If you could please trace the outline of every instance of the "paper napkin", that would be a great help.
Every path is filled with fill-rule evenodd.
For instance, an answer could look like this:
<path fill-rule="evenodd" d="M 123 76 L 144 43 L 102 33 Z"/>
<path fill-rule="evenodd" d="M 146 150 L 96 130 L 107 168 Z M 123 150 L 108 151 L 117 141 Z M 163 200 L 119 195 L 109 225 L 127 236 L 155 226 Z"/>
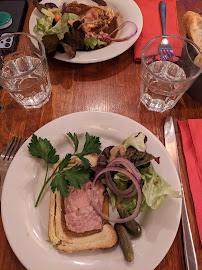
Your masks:
<path fill-rule="evenodd" d="M 186 121 L 178 121 L 180 129 L 182 139 L 183 149 L 186 161 L 187 170 L 189 181 L 191 191 L 193 199 L 198 227 L 201 242 L 202 244 L 202 119 L 190 119 Z"/>
<path fill-rule="evenodd" d="M 151 39 L 157 36 L 162 35 L 162 30 L 159 12 L 159 6 L 160 0 L 135 0 L 135 1 L 141 10 L 143 17 L 143 27 L 142 32 L 137 40 L 134 45 L 134 58 L 137 62 L 141 60 L 141 56 L 142 50 L 145 44 Z M 166 33 L 169 34 L 179 35 L 178 21 L 177 19 L 176 0 L 165 0 L 166 6 Z"/>

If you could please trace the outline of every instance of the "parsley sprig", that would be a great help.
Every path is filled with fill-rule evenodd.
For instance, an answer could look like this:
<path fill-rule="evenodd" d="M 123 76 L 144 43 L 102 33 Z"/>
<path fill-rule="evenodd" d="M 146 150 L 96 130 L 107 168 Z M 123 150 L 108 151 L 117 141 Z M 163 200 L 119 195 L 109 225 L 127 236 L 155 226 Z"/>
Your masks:
<path fill-rule="evenodd" d="M 80 188 L 80 185 L 85 183 L 85 180 L 89 179 L 91 171 L 89 161 L 83 156 L 94 153 L 98 154 L 102 151 L 98 148 L 100 148 L 101 144 L 98 137 L 89 135 L 86 131 L 85 138 L 85 143 L 83 149 L 80 153 L 77 153 L 79 142 L 77 134 L 69 132 L 67 134 L 72 141 L 74 145 L 74 154 L 68 153 L 57 166 L 51 175 L 48 177 L 49 164 L 53 164 L 57 163 L 59 159 L 59 155 L 56 155 L 56 150 L 51 144 L 49 140 L 45 139 L 39 138 L 34 134 L 32 135 L 31 142 L 28 146 L 29 151 L 32 156 L 45 160 L 47 166 L 46 171 L 44 182 L 34 207 L 37 207 L 45 188 L 47 184 L 51 181 L 50 185 L 53 193 L 57 189 L 63 197 L 67 197 L 69 188 L 70 185 L 76 188 Z M 76 156 L 82 161 L 82 165 L 75 165 L 71 168 L 67 170 L 63 170 L 68 166 L 72 156 Z"/>
<path fill-rule="evenodd" d="M 83 157 L 86 155 L 95 153 L 99 154 L 101 152 L 100 148 L 101 144 L 99 140 L 99 137 L 89 135 L 88 131 L 87 133 L 86 131 L 85 138 L 85 143 L 82 152 L 78 153 L 76 153 L 78 149 L 78 145 L 79 143 L 78 139 L 77 134 L 69 132 L 67 134 L 74 144 L 75 148 L 75 150 L 74 155 L 78 157 L 82 162 L 85 168 L 87 169 L 90 167 L 89 160 Z"/>

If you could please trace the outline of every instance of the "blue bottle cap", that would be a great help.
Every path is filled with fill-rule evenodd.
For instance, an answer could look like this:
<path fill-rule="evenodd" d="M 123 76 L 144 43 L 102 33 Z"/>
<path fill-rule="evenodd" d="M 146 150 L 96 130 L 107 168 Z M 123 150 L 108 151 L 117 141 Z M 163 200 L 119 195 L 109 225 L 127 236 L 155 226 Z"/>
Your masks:
<path fill-rule="evenodd" d="M 8 27 L 12 24 L 12 19 L 11 15 L 7 12 L 0 11 L 0 29 L 4 29 Z"/>

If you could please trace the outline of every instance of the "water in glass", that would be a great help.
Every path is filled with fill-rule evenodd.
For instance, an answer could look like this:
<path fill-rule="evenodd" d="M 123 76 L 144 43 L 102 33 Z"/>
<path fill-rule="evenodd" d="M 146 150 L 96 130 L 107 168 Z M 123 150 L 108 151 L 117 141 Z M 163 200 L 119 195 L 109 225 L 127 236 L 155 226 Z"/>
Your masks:
<path fill-rule="evenodd" d="M 178 101 L 186 90 L 184 86 L 184 82 L 178 81 L 186 79 L 185 71 L 180 67 L 172 62 L 159 60 L 150 64 L 149 66 L 151 73 L 143 66 L 141 72 L 141 100 L 144 105 L 149 109 L 153 111 L 163 112 L 164 111 L 173 108 Z"/>
<path fill-rule="evenodd" d="M 2 86 L 9 90 L 10 95 L 13 96 L 16 101 L 21 104 L 26 108 L 39 108 L 48 101 L 51 93 L 51 85 L 49 77 L 47 64 L 46 59 L 40 59 L 36 57 L 30 56 L 25 56 L 8 61 L 4 66 L 2 70 L 2 75 L 5 79 Z M 8 81 L 5 77 L 9 77 Z"/>

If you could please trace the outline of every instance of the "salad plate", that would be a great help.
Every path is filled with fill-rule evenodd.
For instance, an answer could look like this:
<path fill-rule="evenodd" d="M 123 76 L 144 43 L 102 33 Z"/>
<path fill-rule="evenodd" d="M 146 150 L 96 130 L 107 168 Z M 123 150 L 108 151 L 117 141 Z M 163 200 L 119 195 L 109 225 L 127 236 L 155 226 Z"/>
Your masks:
<path fill-rule="evenodd" d="M 112 0 L 106 0 L 107 5 L 113 9 L 115 13 L 119 13 L 119 26 L 122 22 L 130 21 L 136 24 L 137 28 L 137 33 L 133 37 L 128 40 L 120 42 L 113 42 L 107 46 L 103 48 L 95 50 L 87 51 L 77 51 L 75 57 L 71 59 L 64 53 L 57 52 L 54 56 L 56 59 L 67 62 L 84 64 L 89 63 L 94 63 L 104 61 L 115 57 L 121 54 L 131 47 L 135 43 L 139 36 L 142 30 L 143 24 L 143 19 L 142 14 L 140 9 L 134 0 L 126 0 L 122 1 Z M 36 35 L 36 34 L 33 29 L 37 22 L 37 18 L 41 18 L 44 16 L 35 8 L 30 17 L 29 24 L 29 30 L 30 34 Z M 50 2 L 55 4 L 61 9 L 64 2 L 69 3 L 73 2 L 73 0 L 42 0 L 40 3 L 44 4 Z M 79 0 L 76 2 L 83 3 L 89 5 L 96 5 L 95 1 L 87 0 Z M 119 38 L 123 38 L 127 36 L 127 29 L 123 28 L 119 33 Z M 41 37 L 37 34 L 39 38 Z"/>
<path fill-rule="evenodd" d="M 120 246 L 117 245 L 112 248 L 104 250 L 93 250 L 76 252 L 71 254 L 58 252 L 48 241 L 48 230 L 50 187 L 46 189 L 37 208 L 34 206 L 45 176 L 46 167 L 42 160 L 35 158 L 30 155 L 27 147 L 31 140 L 31 136 L 23 145 L 17 153 L 12 162 L 7 173 L 2 193 L 1 211 L 4 229 L 10 245 L 17 257 L 26 268 L 30 270 L 54 270 L 58 269 L 62 270 L 69 269 L 74 270 L 80 267 L 85 270 L 102 269 L 113 269 L 120 270 L 124 269 L 139 270 L 152 270 L 158 265 L 167 253 L 173 242 L 177 232 L 181 216 L 181 198 L 173 198 L 167 197 L 156 210 L 149 209 L 139 214 L 137 220 L 142 227 L 142 235 L 136 239 L 132 239 L 132 243 L 135 256 L 134 261 L 129 263 L 125 262 Z M 174 165 L 168 153 L 162 143 L 148 130 L 140 124 L 130 119 L 120 115 L 112 113 L 98 112 L 79 112 L 64 116 L 50 122 L 34 133 L 42 138 L 47 138 L 56 149 L 61 159 L 68 153 L 73 153 L 74 149 L 66 134 L 68 132 L 77 133 L 80 141 L 84 136 L 85 132 L 99 137 L 102 144 L 102 149 L 111 145 L 119 145 L 128 137 L 133 133 L 143 132 L 147 136 L 148 140 L 146 144 L 148 152 L 160 158 L 160 164 L 154 163 L 153 165 L 158 174 L 164 178 L 175 189 L 180 191 L 180 185 L 178 175 Z"/>

